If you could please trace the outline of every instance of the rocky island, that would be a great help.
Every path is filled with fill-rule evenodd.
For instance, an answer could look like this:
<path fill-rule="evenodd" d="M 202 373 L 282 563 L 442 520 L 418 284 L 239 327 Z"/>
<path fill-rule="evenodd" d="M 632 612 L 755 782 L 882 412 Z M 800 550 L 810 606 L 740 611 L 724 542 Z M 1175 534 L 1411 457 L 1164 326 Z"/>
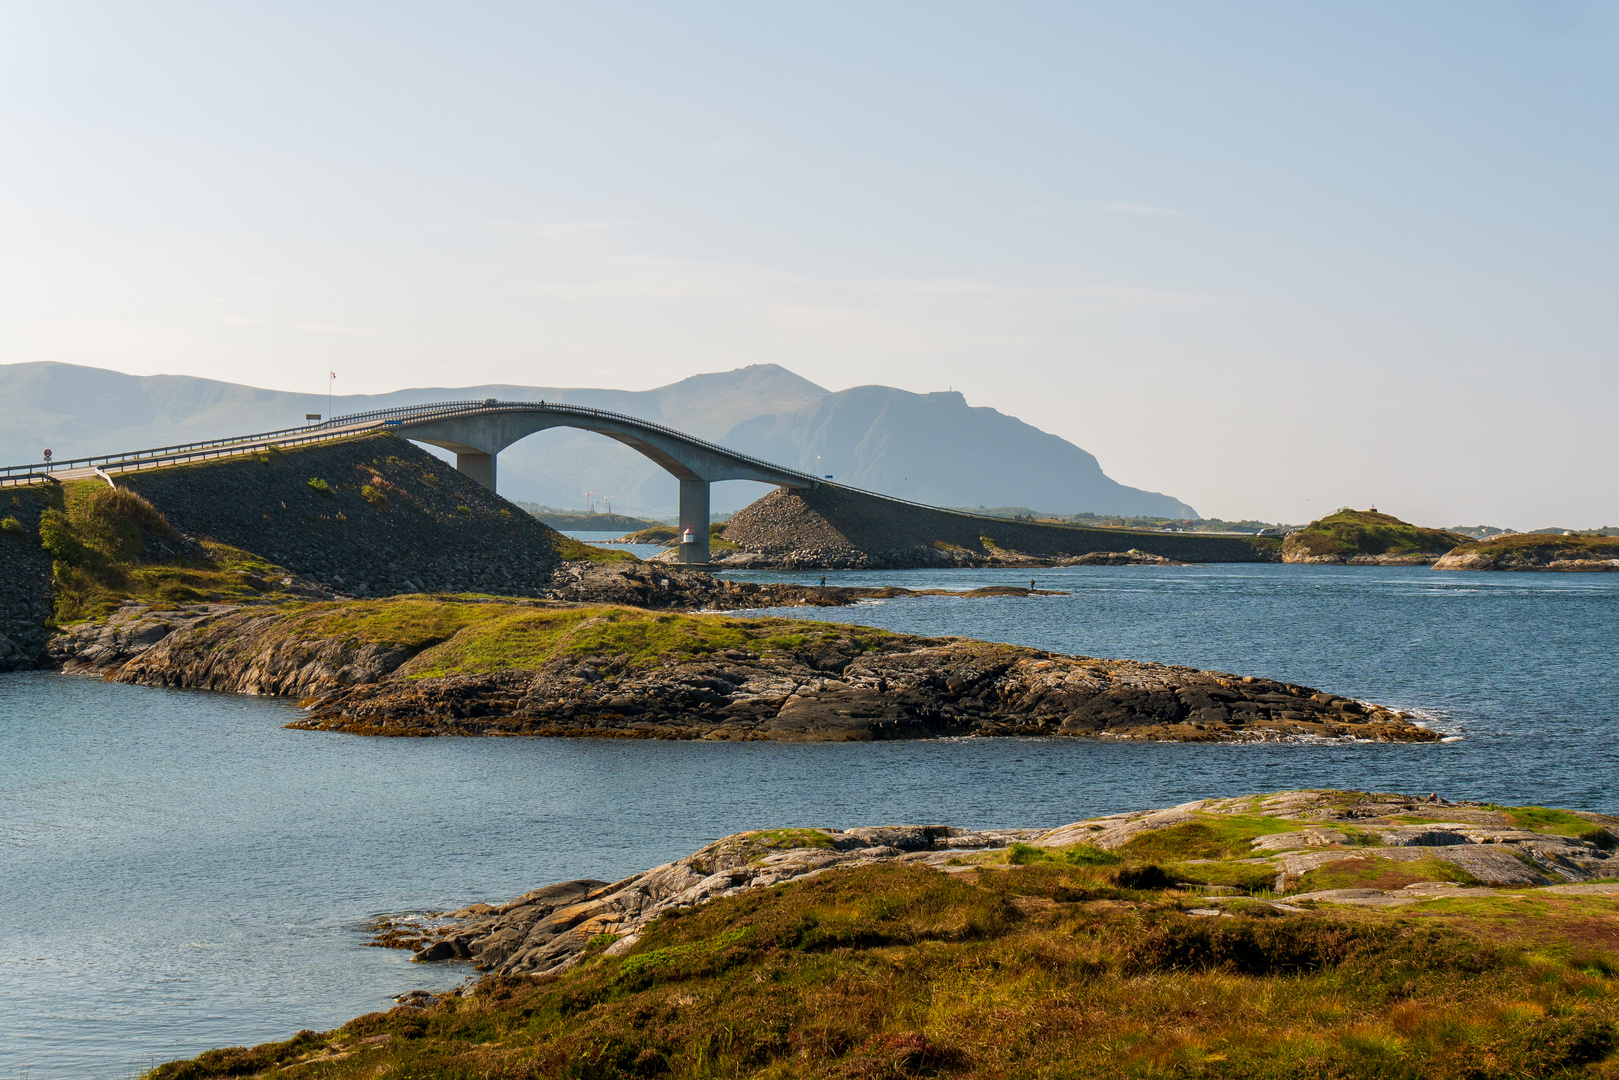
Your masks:
<path fill-rule="evenodd" d="M 1530 533 L 1502 535 L 1459 545 L 1434 564 L 1436 569 L 1449 570 L 1540 571 L 1619 571 L 1619 538 L 1607 536 L 1575 536 L 1556 534 Z"/>
<path fill-rule="evenodd" d="M 103 622 L 87 624 L 53 643 L 65 669 L 137 684 L 299 697 L 310 714 L 292 726 L 373 735 L 529 735 L 694 738 L 722 740 L 849 741 L 975 735 L 1063 735 L 1115 740 L 1242 741 L 1310 738 L 1430 742 L 1440 737 L 1403 713 L 1306 687 L 1264 679 L 1150 663 L 1072 656 L 960 638 L 927 638 L 850 625 L 560 602 L 414 596 L 388 599 L 157 608 L 130 603 Z"/>
<path fill-rule="evenodd" d="M 1390 515 L 1377 512 L 1375 508 L 1364 511 L 1343 509 L 1288 535 L 1282 545 L 1282 561 L 1289 563 L 1364 565 L 1431 565 L 1458 545 L 1467 543 L 1469 538 L 1460 534 L 1413 525 Z"/>
<path fill-rule="evenodd" d="M 543 886 L 506 903 L 379 921 L 377 945 L 412 948 L 420 961 L 468 961 L 477 974 L 456 993 L 401 995 L 399 1007 L 260 1047 L 223 1049 L 155 1068 L 150 1080 L 319 1075 L 690 1077 L 721 1075 L 836 1077 L 1119 1075 L 1485 1078 L 1611 1076 L 1619 1034 L 1619 819 L 1600 814 L 1364 792 L 1290 791 L 1116 814 L 1055 827 L 969 830 L 944 825 L 767 829 L 724 838 L 688 856 L 612 883 L 584 879 Z"/>

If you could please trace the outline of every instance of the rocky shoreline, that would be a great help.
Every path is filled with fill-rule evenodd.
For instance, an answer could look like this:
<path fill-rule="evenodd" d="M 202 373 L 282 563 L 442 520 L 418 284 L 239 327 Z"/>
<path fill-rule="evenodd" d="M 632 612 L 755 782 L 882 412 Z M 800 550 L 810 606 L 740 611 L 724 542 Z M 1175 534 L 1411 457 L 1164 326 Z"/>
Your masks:
<path fill-rule="evenodd" d="M 1290 683 L 1158 664 L 1053 654 L 1036 649 L 954 638 L 925 638 L 839 624 L 664 613 L 626 607 L 430 598 L 273 605 L 196 605 L 164 611 L 133 604 L 52 643 L 66 670 L 136 684 L 298 697 L 310 715 L 290 726 L 371 735 L 527 735 L 795 741 L 859 741 L 956 736 L 1072 736 L 1121 741 L 1270 741 L 1305 738 L 1432 742 L 1440 737 L 1402 713 Z M 526 657 L 512 654 L 512 641 L 544 642 Z"/>
<path fill-rule="evenodd" d="M 1434 563 L 1436 569 L 1464 571 L 1619 572 L 1619 539 L 1602 537 L 1563 537 L 1540 534 L 1517 534 L 1459 546 Z"/>
<path fill-rule="evenodd" d="M 607 956 L 628 954 L 650 922 L 666 913 L 827 872 L 890 862 L 919 865 L 950 873 L 1004 869 L 1078 847 L 1094 861 L 1140 849 L 1167 852 L 1182 840 L 1236 821 L 1261 829 L 1224 862 L 1251 868 L 1269 884 L 1274 897 L 1260 901 L 1279 912 L 1298 912 L 1322 902 L 1396 907 L 1461 897 L 1493 896 L 1498 888 L 1619 896 L 1619 884 L 1585 884 L 1619 872 L 1614 846 L 1619 818 L 1596 814 L 1565 815 L 1590 826 L 1584 838 L 1524 828 L 1507 812 L 1482 804 L 1363 792 L 1291 791 L 1263 797 L 1200 800 L 1169 808 L 1091 818 L 1053 829 L 1026 828 L 974 831 L 941 825 L 767 830 L 730 835 L 682 859 L 616 881 L 576 880 L 545 886 L 498 906 L 474 904 L 443 916 L 380 921 L 376 944 L 413 949 L 418 961 L 468 960 L 482 971 L 511 976 L 559 973 L 581 962 L 590 943 L 608 941 Z M 1312 873 L 1425 865 L 1432 859 L 1454 868 L 1453 880 L 1411 882 L 1390 888 L 1309 889 Z M 1189 915 L 1220 916 L 1222 904 L 1238 900 L 1239 888 L 1175 880 L 1212 862 L 1195 860 L 1133 871 L 1135 879 L 1203 895 Z M 1035 849 L 1032 858 L 1012 845 Z"/>

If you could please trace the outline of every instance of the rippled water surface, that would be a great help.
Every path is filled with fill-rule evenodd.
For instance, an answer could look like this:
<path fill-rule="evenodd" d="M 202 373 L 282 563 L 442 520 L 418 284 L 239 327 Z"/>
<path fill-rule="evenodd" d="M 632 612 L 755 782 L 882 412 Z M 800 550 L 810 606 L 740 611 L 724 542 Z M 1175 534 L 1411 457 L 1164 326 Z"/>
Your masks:
<path fill-rule="evenodd" d="M 611 879 L 683 854 L 725 833 L 770 825 L 940 821 L 969 826 L 1058 824 L 1093 814 L 1226 793 L 1304 786 L 1351 786 L 1618 811 L 1619 575 L 1442 574 L 1421 568 L 1213 567 L 1038 570 L 1037 584 L 1069 595 L 991 600 L 916 598 L 813 614 L 929 634 L 963 634 L 1093 655 L 1141 658 L 1279 677 L 1419 711 L 1456 740 L 1434 745 L 1105 746 L 1062 740 L 967 740 L 859 745 L 694 744 L 579 740 L 385 740 L 283 730 L 298 711 L 290 703 L 121 686 L 54 674 L 0 675 L 0 1079 L 117 1077 L 177 1056 L 334 1026 L 410 988 L 454 985 L 466 969 L 410 964 L 401 953 L 363 947 L 365 921 L 377 913 L 503 900 L 542 883 L 581 875 Z M 970 587 L 1030 580 L 1009 570 L 829 575 L 829 583 Z M 754 578 L 817 580 L 817 575 L 754 574 Z"/>

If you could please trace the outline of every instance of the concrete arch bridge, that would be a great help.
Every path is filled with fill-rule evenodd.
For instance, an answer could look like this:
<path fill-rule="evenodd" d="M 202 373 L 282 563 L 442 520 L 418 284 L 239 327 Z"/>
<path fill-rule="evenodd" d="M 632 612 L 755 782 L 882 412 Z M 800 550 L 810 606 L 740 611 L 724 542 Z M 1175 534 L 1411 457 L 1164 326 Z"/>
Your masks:
<path fill-rule="evenodd" d="M 525 437 L 557 426 L 593 431 L 630 446 L 676 477 L 679 482 L 679 519 L 682 536 L 690 529 L 691 541 L 680 546 L 681 561 L 705 565 L 709 560 L 710 484 L 726 480 L 751 480 L 801 490 L 820 486 L 824 479 L 755 458 L 640 418 L 586 407 L 544 402 L 506 402 L 490 399 L 403 407 L 334 417 L 321 423 L 251 435 L 88 458 L 0 467 L 0 487 L 48 479 L 111 478 L 109 474 L 257 452 L 272 444 L 284 447 L 310 444 L 380 429 L 454 452 L 455 468 L 494 491 L 499 452 Z"/>
<path fill-rule="evenodd" d="M 456 469 L 495 490 L 498 452 L 528 436 L 554 427 L 571 427 L 596 432 L 631 447 L 676 477 L 679 483 L 679 526 L 683 537 L 689 528 L 693 540 L 680 546 L 682 562 L 706 564 L 709 560 L 710 484 L 721 480 L 750 480 L 799 489 L 818 487 L 823 481 L 811 475 L 757 459 L 661 425 L 627 415 L 566 404 L 486 401 L 414 407 L 335 418 L 334 423 L 375 421 L 413 441 L 426 443 L 454 452 Z"/>

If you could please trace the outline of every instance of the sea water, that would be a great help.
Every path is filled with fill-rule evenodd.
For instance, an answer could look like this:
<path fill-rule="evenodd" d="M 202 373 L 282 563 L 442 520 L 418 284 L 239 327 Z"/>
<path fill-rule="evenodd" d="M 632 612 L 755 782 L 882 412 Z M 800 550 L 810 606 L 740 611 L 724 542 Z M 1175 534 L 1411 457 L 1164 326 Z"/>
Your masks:
<path fill-rule="evenodd" d="M 1076 740 L 1024 739 L 804 745 L 531 739 L 373 739 L 284 729 L 300 713 L 290 702 L 117 685 L 47 672 L 0 677 L 0 1080 L 128 1076 L 163 1060 L 335 1026 L 410 989 L 446 989 L 472 973 L 463 965 L 413 965 L 402 952 L 365 947 L 367 922 L 378 914 L 502 901 L 543 883 L 584 876 L 610 880 L 680 856 L 728 832 L 771 826 L 938 822 L 974 827 L 1061 824 L 1084 816 L 1257 790 L 1341 786 L 1619 811 L 1619 575 L 1441 573 L 1426 569 L 1261 566 L 1084 568 L 1032 571 L 1037 586 L 1067 595 L 988 599 L 906 598 L 848 608 L 789 612 L 925 634 L 983 637 L 1090 655 L 1147 659 L 1275 677 L 1410 710 L 1450 739 L 1436 744 L 1100 745 Z M 958 588 L 1029 583 L 1030 571 L 828 573 L 828 583 Z M 820 574 L 759 574 L 754 579 L 818 581 Z"/>

